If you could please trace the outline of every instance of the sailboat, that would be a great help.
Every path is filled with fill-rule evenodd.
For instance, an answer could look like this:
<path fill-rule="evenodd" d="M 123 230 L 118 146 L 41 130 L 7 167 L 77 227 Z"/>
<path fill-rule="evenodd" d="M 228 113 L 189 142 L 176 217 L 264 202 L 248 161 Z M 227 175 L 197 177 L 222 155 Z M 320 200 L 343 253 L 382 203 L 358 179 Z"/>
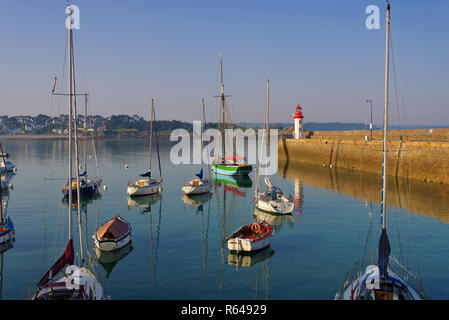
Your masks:
<path fill-rule="evenodd" d="M 69 191 L 68 195 L 69 199 L 68 211 L 69 219 L 69 229 L 68 240 L 65 251 L 62 255 L 44 275 L 37 284 L 37 290 L 32 298 L 34 300 L 101 300 L 107 298 L 103 287 L 99 280 L 93 274 L 84 258 L 83 243 L 83 236 L 81 220 L 81 196 L 79 187 L 77 191 L 78 225 L 80 242 L 79 263 L 74 265 L 75 255 L 72 234 L 72 198 L 72 183 L 68 184 Z M 74 133 L 76 176 L 77 185 L 80 185 L 78 145 L 77 138 L 77 123 L 72 119 L 77 119 L 76 110 L 75 75 L 74 65 L 73 34 L 72 28 L 68 26 L 68 48 L 69 62 L 68 67 L 69 87 L 67 96 L 69 97 L 69 136 L 68 143 L 69 147 L 68 172 L 69 182 L 72 178 L 72 121 L 74 121 Z M 72 7 L 68 4 L 67 9 L 69 22 L 71 21 L 72 13 Z M 66 268 L 62 275 L 58 276 L 65 267 Z"/>
<path fill-rule="evenodd" d="M 200 133 L 201 157 L 200 155 L 201 161 L 201 168 L 200 172 L 196 175 L 199 179 L 194 179 L 187 182 L 183 184 L 182 190 L 185 195 L 197 195 L 210 193 L 212 188 L 212 184 L 210 179 L 204 179 L 203 166 L 203 158 L 202 154 L 203 146 L 203 133 L 205 113 L 204 104 L 204 99 L 202 99 L 202 114 L 201 119 L 202 117 Z"/>
<path fill-rule="evenodd" d="M 266 174 L 264 180 L 266 187 L 265 191 L 258 191 L 259 180 L 260 170 L 259 168 L 256 175 L 256 189 L 254 201 L 257 209 L 271 213 L 280 214 L 291 214 L 294 208 L 294 203 L 293 198 L 291 195 L 287 198 L 279 187 L 273 186 L 269 178 Z M 266 153 L 266 158 L 268 157 L 269 141 L 270 136 L 269 131 L 269 79 L 267 79 L 267 91 L 266 100 L 265 119 Z M 263 146 L 263 140 L 262 143 Z"/>
<path fill-rule="evenodd" d="M 221 83 L 220 81 L 221 95 L 219 96 L 221 99 L 221 116 L 222 120 L 221 127 L 221 144 L 222 150 L 221 157 L 216 157 L 213 162 L 212 167 L 212 171 L 217 174 L 228 175 L 248 175 L 252 170 L 252 166 L 246 163 L 245 162 L 245 156 L 229 155 L 225 154 L 225 146 L 226 138 L 225 134 L 226 118 L 229 118 L 226 103 L 226 97 L 224 89 L 223 75 L 222 60 L 222 56 L 220 52 L 220 73 Z"/>
<path fill-rule="evenodd" d="M 85 98 L 85 105 L 84 128 L 84 161 L 83 172 L 79 175 L 80 179 L 71 179 L 72 187 L 72 198 L 76 199 L 78 186 L 79 184 L 80 188 L 80 194 L 82 197 L 87 196 L 94 196 L 99 194 L 99 190 L 102 181 L 99 177 L 98 170 L 98 164 L 94 141 L 92 136 L 92 142 L 93 146 L 94 154 L 97 164 L 97 177 L 93 179 L 88 178 L 87 169 L 86 143 L 87 139 L 87 112 L 88 98 L 88 94 L 84 94 Z M 66 185 L 62 187 L 62 192 L 65 198 L 69 197 L 68 196 L 69 190 L 69 186 L 70 182 L 68 181 Z"/>
<path fill-rule="evenodd" d="M 4 153 L 3 151 L 4 150 L 0 142 L 0 173 L 4 173 L 3 172 L 7 174 L 8 172 L 17 171 L 17 170 L 16 166 L 10 161 L 5 159 L 10 156 L 9 155 L 8 153 Z"/>
<path fill-rule="evenodd" d="M 5 170 L 5 176 L 3 176 L 0 172 L 0 182 L 2 190 L 2 193 L 10 188 L 12 188 L 12 186 L 9 181 L 10 179 L 9 175 L 8 170 Z M 5 155 L 3 154 L 3 150 L 1 142 L 0 145 L 0 151 L 1 153 L 0 158 L 4 161 L 2 162 L 6 163 Z"/>
<path fill-rule="evenodd" d="M 389 50 L 390 16 L 390 4 L 387 0 L 386 17 L 386 52 L 385 75 L 385 100 L 384 123 L 383 152 L 382 189 L 381 222 L 381 233 L 378 246 L 378 259 L 377 264 L 368 265 L 364 271 L 356 275 L 355 279 L 348 279 L 343 285 L 340 291 L 336 294 L 335 299 L 348 300 L 420 300 L 424 299 L 423 293 L 411 286 L 399 276 L 398 269 L 393 269 L 393 263 L 396 263 L 394 257 L 389 255 L 391 250 L 387 230 L 387 188 L 388 166 L 387 160 L 388 144 L 388 91 L 389 69 Z"/>
<path fill-rule="evenodd" d="M 3 183 L 1 183 L 0 186 L 0 245 L 15 241 L 14 240 L 14 236 L 15 232 L 13 223 L 11 219 L 7 214 L 7 205 L 3 203 Z"/>
<path fill-rule="evenodd" d="M 146 196 L 151 195 L 162 192 L 162 174 L 160 162 L 160 158 L 157 131 L 156 129 L 156 140 L 158 160 L 160 177 L 157 179 L 151 178 L 152 172 L 152 156 L 152 146 L 153 126 L 153 122 L 155 122 L 155 117 L 154 100 L 153 98 L 151 103 L 150 120 L 150 135 L 149 158 L 149 168 L 147 172 L 139 175 L 144 179 L 139 179 L 134 183 L 128 182 L 127 192 L 128 196 Z"/>

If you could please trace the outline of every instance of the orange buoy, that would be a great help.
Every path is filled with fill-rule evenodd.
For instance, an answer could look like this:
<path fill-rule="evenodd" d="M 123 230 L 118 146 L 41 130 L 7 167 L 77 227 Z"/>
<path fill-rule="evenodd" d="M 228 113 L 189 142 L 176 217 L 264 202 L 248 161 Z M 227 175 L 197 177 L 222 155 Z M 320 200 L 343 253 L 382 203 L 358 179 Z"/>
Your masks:
<path fill-rule="evenodd" d="M 255 233 L 259 233 L 259 232 L 261 228 L 260 224 L 258 223 L 253 223 L 251 226 L 251 230 Z"/>

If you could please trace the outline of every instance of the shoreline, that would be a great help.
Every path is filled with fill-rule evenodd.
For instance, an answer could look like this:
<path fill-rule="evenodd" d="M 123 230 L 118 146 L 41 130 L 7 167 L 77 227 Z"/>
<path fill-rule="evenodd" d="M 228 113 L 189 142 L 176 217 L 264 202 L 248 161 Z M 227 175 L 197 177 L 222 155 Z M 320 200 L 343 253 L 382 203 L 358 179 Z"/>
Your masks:
<path fill-rule="evenodd" d="M 67 140 L 69 136 L 61 135 L 48 135 L 42 134 L 44 135 L 0 135 L 0 141 L 3 140 Z M 149 137 L 147 136 L 95 136 L 92 138 L 102 140 L 110 140 L 131 139 L 144 139 Z M 80 140 L 89 139 L 93 137 L 87 137 L 81 136 L 76 137 Z M 169 134 L 159 133 L 158 135 L 162 137 L 169 137 Z"/>

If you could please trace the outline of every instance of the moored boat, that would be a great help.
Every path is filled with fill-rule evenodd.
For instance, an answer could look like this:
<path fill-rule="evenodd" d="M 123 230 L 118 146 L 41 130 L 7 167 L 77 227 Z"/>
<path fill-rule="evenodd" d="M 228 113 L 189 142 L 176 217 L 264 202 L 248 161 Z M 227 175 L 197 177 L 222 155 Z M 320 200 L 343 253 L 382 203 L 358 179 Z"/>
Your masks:
<path fill-rule="evenodd" d="M 154 102 L 153 98 L 151 102 L 150 119 L 150 134 L 149 157 L 149 168 L 147 172 L 143 174 L 139 174 L 142 178 L 133 183 L 128 182 L 127 191 L 127 195 L 131 197 L 138 196 L 147 196 L 156 194 L 162 192 L 162 172 L 161 168 L 160 159 L 158 139 L 157 130 L 156 131 L 156 141 L 159 170 L 160 177 L 157 179 L 152 178 L 152 146 L 153 126 L 153 122 L 155 122 L 155 115 Z"/>
<path fill-rule="evenodd" d="M 259 222 L 255 222 L 250 225 L 243 225 L 229 236 L 226 238 L 228 249 L 232 252 L 240 253 L 241 252 L 254 252 L 265 248 L 270 245 L 270 240 L 273 233 L 273 227 L 265 221 L 261 221 Z"/>
<path fill-rule="evenodd" d="M 113 251 L 121 248 L 125 246 L 131 242 L 131 233 L 132 229 L 130 224 L 119 216 L 114 216 L 113 218 L 101 225 L 95 233 L 94 238 L 95 246 L 99 249 L 105 251 Z"/>
<path fill-rule="evenodd" d="M 221 100 L 221 157 L 217 156 L 214 160 L 212 166 L 212 171 L 217 174 L 227 175 L 234 176 L 244 176 L 249 174 L 252 170 L 252 165 L 245 163 L 246 158 L 242 156 L 232 155 L 226 155 L 225 150 L 226 135 L 225 134 L 226 118 L 228 118 L 228 122 L 230 125 L 230 121 L 226 104 L 226 97 L 224 89 L 223 73 L 222 62 L 222 56 L 220 52 L 220 71 L 221 83 L 220 81 L 221 95 L 219 96 Z"/>

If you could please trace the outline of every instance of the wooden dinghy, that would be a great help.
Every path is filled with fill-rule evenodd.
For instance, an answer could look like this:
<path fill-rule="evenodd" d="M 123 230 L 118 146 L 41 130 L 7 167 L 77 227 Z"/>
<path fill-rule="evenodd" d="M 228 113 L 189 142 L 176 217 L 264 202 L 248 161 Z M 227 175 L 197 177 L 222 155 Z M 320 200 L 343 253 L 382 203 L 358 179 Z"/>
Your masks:
<path fill-rule="evenodd" d="M 99 227 L 94 236 L 95 246 L 99 249 L 105 251 L 111 251 L 119 249 L 125 246 L 131 242 L 131 225 L 126 221 L 117 215 Z"/>
<path fill-rule="evenodd" d="M 226 239 L 228 245 L 228 249 L 232 252 L 240 253 L 241 252 L 252 252 L 260 250 L 265 248 L 270 245 L 270 240 L 273 233 L 273 227 L 265 221 L 257 222 L 250 225 L 244 225 L 242 226 L 228 237 Z"/>

